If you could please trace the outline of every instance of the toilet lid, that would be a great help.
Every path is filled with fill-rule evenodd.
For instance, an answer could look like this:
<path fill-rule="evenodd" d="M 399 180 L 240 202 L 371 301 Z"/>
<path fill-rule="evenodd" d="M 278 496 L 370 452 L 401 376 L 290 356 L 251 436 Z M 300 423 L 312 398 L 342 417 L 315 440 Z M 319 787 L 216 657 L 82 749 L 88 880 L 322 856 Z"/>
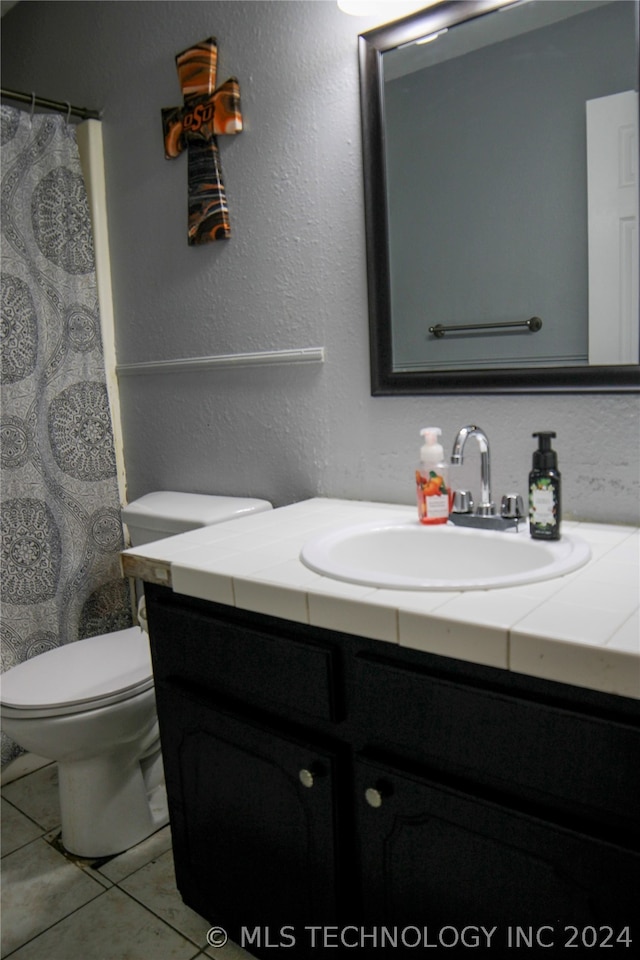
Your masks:
<path fill-rule="evenodd" d="M 73 642 L 43 653 L 8 670 L 0 679 L 0 699 L 3 705 L 20 710 L 53 710 L 87 704 L 101 706 L 130 696 L 153 685 L 152 669 L 148 637 L 138 626 L 128 629 Z"/>

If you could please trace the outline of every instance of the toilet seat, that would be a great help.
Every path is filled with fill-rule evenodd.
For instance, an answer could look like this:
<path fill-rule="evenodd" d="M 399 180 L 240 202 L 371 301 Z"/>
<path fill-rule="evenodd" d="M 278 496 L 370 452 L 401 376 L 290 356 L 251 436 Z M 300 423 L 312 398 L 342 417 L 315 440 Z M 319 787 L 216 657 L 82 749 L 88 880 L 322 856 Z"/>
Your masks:
<path fill-rule="evenodd" d="M 3 716 L 35 718 L 78 713 L 101 708 L 133 697 L 153 687 L 153 678 L 148 636 L 137 626 L 128 629 L 72 642 L 28 660 L 8 670 L 0 679 L 0 703 Z"/>

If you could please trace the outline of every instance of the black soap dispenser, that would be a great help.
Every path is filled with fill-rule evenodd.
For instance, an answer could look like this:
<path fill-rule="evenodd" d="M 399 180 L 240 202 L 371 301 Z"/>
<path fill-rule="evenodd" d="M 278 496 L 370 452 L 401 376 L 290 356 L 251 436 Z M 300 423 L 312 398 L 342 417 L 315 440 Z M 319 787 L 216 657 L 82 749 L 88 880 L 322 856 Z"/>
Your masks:
<path fill-rule="evenodd" d="M 557 455 L 551 446 L 551 440 L 556 437 L 556 432 L 536 432 L 531 436 L 538 437 L 539 447 L 533 454 L 532 469 L 529 475 L 529 518 L 530 534 L 533 539 L 556 540 L 560 539 L 561 503 L 560 489 L 561 485 L 561 475 L 557 468 Z"/>

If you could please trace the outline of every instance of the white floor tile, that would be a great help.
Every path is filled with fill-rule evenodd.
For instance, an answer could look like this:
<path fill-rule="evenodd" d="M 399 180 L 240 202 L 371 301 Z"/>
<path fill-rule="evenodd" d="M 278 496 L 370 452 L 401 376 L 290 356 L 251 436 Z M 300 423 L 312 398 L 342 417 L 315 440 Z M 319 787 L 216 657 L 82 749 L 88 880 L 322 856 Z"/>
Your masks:
<path fill-rule="evenodd" d="M 209 957 L 213 960 L 255 960 L 254 955 L 249 953 L 233 942 L 229 941 L 222 947 L 211 947 L 204 951 L 203 956 Z"/>
<path fill-rule="evenodd" d="M 191 960 L 200 953 L 197 947 L 116 887 L 112 887 L 85 907 L 55 925 L 16 952 L 10 960 L 124 960 Z"/>
<path fill-rule="evenodd" d="M 2 859 L 2 881 L 3 893 L 2 916 L 2 952 L 3 956 L 40 934 L 49 927 L 101 894 L 105 890 L 102 886 L 68 861 L 42 839 L 38 839 Z"/>
<path fill-rule="evenodd" d="M 25 753 L 6 764 L 1 773 L 1 783 L 3 787 L 7 784 L 28 774 L 44 766 L 52 764 L 51 760 L 43 758 L 31 753 Z"/>
<path fill-rule="evenodd" d="M 184 905 L 174 883 L 170 827 L 163 828 L 146 840 L 98 868 L 66 857 L 52 842 L 59 833 L 59 826 L 46 832 L 43 824 L 59 820 L 55 764 L 25 754 L 14 762 L 3 791 L 3 849 L 2 872 L 3 900 L 2 957 L 10 955 L 10 960 L 126 960 L 194 960 L 253 960 L 252 955 L 230 942 L 222 948 L 207 947 L 208 922 Z"/>
<path fill-rule="evenodd" d="M 168 851 L 121 882 L 120 887 L 202 949 L 207 946 L 206 934 L 211 925 L 204 919 L 184 904 L 176 887 L 172 852 Z"/>
<path fill-rule="evenodd" d="M 41 826 L 44 831 L 51 830 L 60 824 L 59 798 L 58 791 L 57 768 L 56 764 L 50 764 L 26 776 L 12 782 L 2 788 L 2 795 L 25 814 Z"/>
<path fill-rule="evenodd" d="M 42 835 L 43 831 L 41 827 L 28 818 L 3 798 L 1 806 L 1 852 L 3 857 L 11 853 Z"/>
<path fill-rule="evenodd" d="M 135 846 L 107 862 L 96 871 L 114 883 L 118 883 L 122 880 L 142 867 L 171 849 L 172 844 L 170 827 L 166 826 Z"/>

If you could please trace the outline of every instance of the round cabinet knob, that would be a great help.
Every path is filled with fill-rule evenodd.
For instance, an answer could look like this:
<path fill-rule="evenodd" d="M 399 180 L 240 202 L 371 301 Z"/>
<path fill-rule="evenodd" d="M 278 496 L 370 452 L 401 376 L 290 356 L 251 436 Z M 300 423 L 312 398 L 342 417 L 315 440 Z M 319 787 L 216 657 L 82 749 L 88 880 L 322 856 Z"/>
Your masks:
<path fill-rule="evenodd" d="M 374 808 L 378 808 L 382 806 L 383 800 L 383 796 L 379 789 L 372 787 L 368 787 L 365 792 L 365 798 L 367 803 Z"/>
<path fill-rule="evenodd" d="M 365 790 L 365 799 L 368 805 L 376 809 L 381 807 L 384 799 L 389 797 L 394 792 L 391 784 L 384 782 L 378 782 L 375 787 L 370 787 Z"/>
<path fill-rule="evenodd" d="M 308 768 L 302 768 L 298 774 L 299 780 L 303 786 L 310 789 L 314 786 L 316 779 L 325 775 L 327 771 L 321 763 L 314 763 Z"/>
<path fill-rule="evenodd" d="M 314 775 L 312 771 L 308 769 L 304 768 L 299 771 L 299 779 L 303 786 L 307 788 L 312 788 L 314 784 Z"/>

